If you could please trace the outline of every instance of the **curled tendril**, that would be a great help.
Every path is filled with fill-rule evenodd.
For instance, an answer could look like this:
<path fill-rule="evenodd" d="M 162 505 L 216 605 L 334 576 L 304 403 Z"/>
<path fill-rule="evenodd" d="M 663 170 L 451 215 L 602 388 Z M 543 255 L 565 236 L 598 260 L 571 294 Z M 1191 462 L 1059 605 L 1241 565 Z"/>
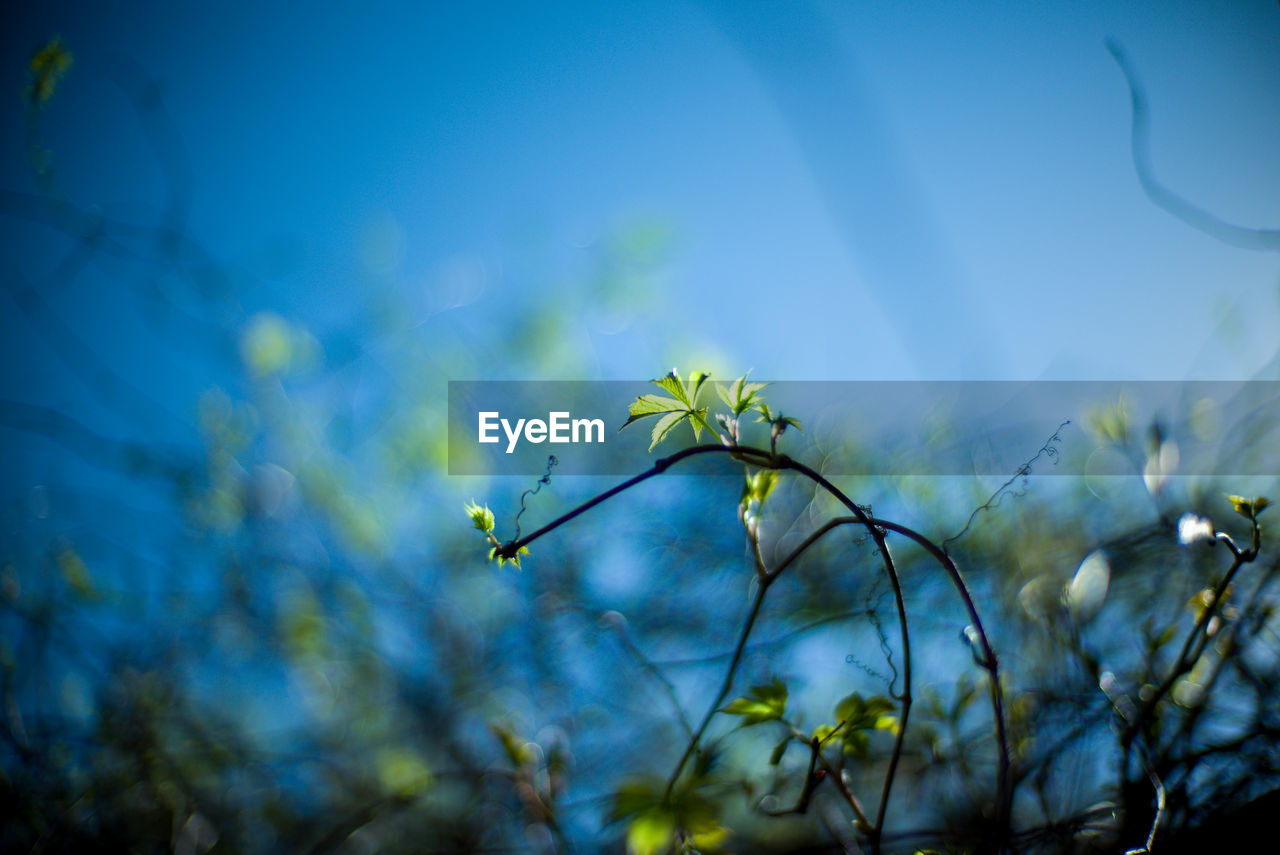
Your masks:
<path fill-rule="evenodd" d="M 1011 477 L 994 492 L 985 502 L 974 509 L 963 528 L 955 534 L 941 542 L 943 552 L 947 553 L 950 545 L 965 535 L 980 512 L 994 509 L 1000 505 L 1007 495 L 1016 499 L 1026 495 L 1033 464 L 1043 456 L 1056 466 L 1060 457 L 1060 450 L 1056 444 L 1062 442 L 1061 431 L 1072 423 L 1065 419 L 1045 442 L 1033 457 L 1021 464 Z"/>
<path fill-rule="evenodd" d="M 554 454 L 548 457 L 546 472 L 539 480 L 535 487 L 522 493 L 520 501 L 521 507 L 515 519 L 515 533 L 513 541 L 518 541 L 521 535 L 520 518 L 526 510 L 526 498 L 536 495 L 544 485 L 550 485 L 552 469 L 559 463 L 558 459 Z"/>
<path fill-rule="evenodd" d="M 891 696 L 897 697 L 895 687 L 899 677 L 898 671 L 893 661 L 893 652 L 888 642 L 887 635 L 883 628 L 878 611 L 879 607 L 888 595 L 888 591 L 882 587 L 882 577 L 877 577 L 875 585 L 864 600 L 864 613 L 877 634 L 880 649 L 891 672 L 891 676 L 884 674 L 872 666 L 862 661 L 854 654 L 848 654 L 845 658 L 846 663 L 853 665 L 875 680 L 885 683 Z"/>

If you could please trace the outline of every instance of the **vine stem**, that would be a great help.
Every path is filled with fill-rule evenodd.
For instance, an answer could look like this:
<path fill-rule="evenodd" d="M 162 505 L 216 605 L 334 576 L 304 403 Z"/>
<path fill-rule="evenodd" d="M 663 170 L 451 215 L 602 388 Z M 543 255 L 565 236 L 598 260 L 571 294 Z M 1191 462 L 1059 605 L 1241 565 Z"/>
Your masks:
<path fill-rule="evenodd" d="M 1182 676 L 1190 672 L 1202 655 L 1209 640 L 1207 629 L 1209 623 L 1220 610 L 1224 596 L 1239 570 L 1256 559 L 1261 547 L 1260 528 L 1255 518 L 1251 520 L 1251 548 L 1238 548 L 1227 534 L 1215 531 L 1215 542 L 1223 542 L 1232 556 L 1232 563 L 1212 591 L 1212 598 L 1194 622 L 1170 671 L 1125 725 L 1120 735 L 1122 754 L 1121 776 L 1127 778 L 1133 745 L 1160 703 Z"/>
<path fill-rule="evenodd" d="M 736 671 L 743 655 L 748 638 L 761 610 L 770 582 L 762 579 L 740 633 L 733 657 L 724 677 L 720 690 L 688 742 L 685 750 L 668 780 L 663 799 L 669 799 L 680 774 L 696 748 L 710 722 L 732 688 Z"/>
<path fill-rule="evenodd" d="M 1010 786 L 1011 756 L 1008 746 L 1003 691 L 999 670 L 998 659 L 984 628 L 973 597 L 961 573 L 947 552 L 922 534 L 904 525 L 878 518 L 871 518 L 870 522 L 873 526 L 905 536 L 924 548 L 946 571 L 963 602 L 977 634 L 982 655 L 981 667 L 988 672 L 991 704 L 1000 758 L 997 771 L 998 819 L 1002 833 L 1007 833 L 1012 801 Z M 863 523 L 856 517 L 841 517 L 830 520 L 806 538 L 774 571 L 775 577 L 802 553 L 833 529 L 846 525 Z"/>
<path fill-rule="evenodd" d="M 852 512 L 857 522 L 865 527 L 874 540 L 892 587 L 899 618 L 903 665 L 903 691 L 896 697 L 901 704 L 900 723 L 884 780 L 875 822 L 869 834 L 870 851 L 875 855 L 880 851 L 880 842 L 892 788 L 905 745 L 905 738 L 912 702 L 910 638 L 904 597 L 900 579 L 887 545 L 884 528 L 877 525 L 865 511 L 824 476 L 808 466 L 788 456 L 748 446 L 713 444 L 704 444 L 690 447 L 659 460 L 649 469 L 594 497 L 525 537 L 515 539 L 497 549 L 496 555 L 510 559 L 531 542 L 563 525 L 612 497 L 664 472 L 674 464 L 700 454 L 727 453 L 735 459 L 774 470 L 791 470 L 803 475 L 826 491 Z M 709 709 L 668 782 L 666 793 L 669 798 L 674 785 L 719 705 L 731 689 L 738 664 L 772 578 L 776 578 L 776 572 L 770 576 L 762 576 L 756 599 L 745 623 L 733 658 L 716 701 Z"/>

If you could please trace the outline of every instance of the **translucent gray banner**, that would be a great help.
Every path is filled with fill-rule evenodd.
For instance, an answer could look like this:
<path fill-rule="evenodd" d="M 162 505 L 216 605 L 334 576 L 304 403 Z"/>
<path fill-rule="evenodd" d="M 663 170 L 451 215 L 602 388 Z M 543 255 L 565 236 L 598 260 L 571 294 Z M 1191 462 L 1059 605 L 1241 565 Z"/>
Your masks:
<path fill-rule="evenodd" d="M 778 381 L 769 383 L 761 393 L 771 411 L 798 419 L 804 431 L 789 429 L 779 440 L 778 449 L 832 475 L 1010 475 L 1044 447 L 1034 473 L 1062 475 L 1231 476 L 1280 474 L 1280 381 L 1103 382 L 1085 381 L 879 382 Z M 668 395 L 646 381 L 453 381 L 449 382 L 448 471 L 451 475 L 542 475 L 552 454 L 557 458 L 555 475 L 630 475 L 652 466 L 655 460 L 697 443 L 688 424 L 681 424 L 650 452 L 651 431 L 660 416 L 643 418 L 620 432 L 638 395 Z M 737 468 L 713 453 L 682 464 L 674 473 L 731 473 Z M 742 419 L 742 444 L 769 448 L 769 428 L 752 412 Z M 714 426 L 715 414 L 729 411 L 713 387 L 725 381 L 707 382 L 697 402 Z M 720 438 L 703 430 L 700 443 L 718 443 Z"/>

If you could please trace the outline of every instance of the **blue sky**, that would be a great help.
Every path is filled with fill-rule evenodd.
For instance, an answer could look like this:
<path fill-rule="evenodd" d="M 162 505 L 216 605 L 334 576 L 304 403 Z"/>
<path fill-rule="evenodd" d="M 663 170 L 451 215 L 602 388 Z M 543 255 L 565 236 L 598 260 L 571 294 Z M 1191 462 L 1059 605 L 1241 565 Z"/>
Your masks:
<path fill-rule="evenodd" d="M 372 292 L 392 291 L 409 310 L 408 333 L 432 348 L 437 329 L 500 329 L 535 307 L 579 319 L 572 334 L 589 359 L 505 358 L 501 365 L 474 358 L 468 378 L 642 379 L 675 364 L 782 379 L 1159 379 L 1252 377 L 1277 351 L 1277 255 L 1225 246 L 1158 209 L 1141 192 L 1129 154 L 1129 93 L 1103 39 L 1122 42 L 1149 93 L 1155 174 L 1174 190 L 1228 221 L 1268 228 L 1279 224 L 1280 10 L 1265 4 L 1071 4 L 713 3 L 503 4 L 482 11 L 453 4 L 49 4 L 6 13 L 3 88 L 21 92 L 24 56 L 56 33 L 76 60 L 42 121 L 61 187 L 74 202 L 127 218 L 157 218 L 170 185 L 133 105 L 114 81 L 123 59 L 156 80 L 191 174 L 190 232 L 234 272 L 244 315 L 268 308 L 325 336 L 341 327 L 359 343 Z M 90 275 L 49 300 L 54 311 L 125 376 L 156 368 L 113 285 Z M 591 283 L 603 245 L 637 227 L 665 235 L 661 263 L 606 295 Z M 46 366 L 8 374 L 3 394 L 25 400 L 66 386 L 19 315 L 6 311 L 6 360 Z M 5 263 L 37 282 L 59 258 L 25 222 L 5 220 Z M 1 130 L 3 187 L 31 190 L 21 120 Z"/>

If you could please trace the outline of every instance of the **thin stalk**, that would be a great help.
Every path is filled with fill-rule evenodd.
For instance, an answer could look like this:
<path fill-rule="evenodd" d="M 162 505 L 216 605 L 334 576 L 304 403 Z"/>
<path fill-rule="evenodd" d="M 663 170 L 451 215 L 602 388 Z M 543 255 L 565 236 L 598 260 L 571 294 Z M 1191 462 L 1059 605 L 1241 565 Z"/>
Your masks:
<path fill-rule="evenodd" d="M 739 460 L 748 461 L 765 468 L 796 471 L 824 489 L 852 512 L 854 516 L 871 534 L 891 582 L 900 624 L 903 663 L 903 692 L 897 697 L 901 704 L 900 726 L 882 788 L 880 803 L 875 824 L 869 836 L 871 852 L 877 853 L 892 787 L 904 748 L 906 731 L 912 702 L 910 641 L 907 617 L 901 582 L 885 539 L 884 530 L 876 526 L 866 512 L 820 473 L 788 456 L 747 446 L 714 444 L 705 444 L 688 448 L 655 462 L 654 466 L 591 499 L 525 537 L 513 540 L 497 548 L 497 556 L 513 558 L 521 548 L 610 498 L 664 472 L 674 464 L 697 455 L 709 453 L 727 453 Z M 762 576 L 760 589 L 739 641 L 732 663 L 717 701 L 708 712 L 683 755 L 667 787 L 668 795 L 715 711 L 732 686 L 732 679 L 768 586 Z"/>
<path fill-rule="evenodd" d="M 879 518 L 872 518 L 868 521 L 876 527 L 902 534 L 926 549 L 930 554 L 947 572 L 963 601 L 978 636 L 983 659 L 981 666 L 990 675 L 989 688 L 1000 758 L 997 774 L 997 790 L 999 798 L 1000 828 L 1006 831 L 1010 811 L 1011 795 L 1009 783 L 1010 779 L 1011 759 L 1008 747 L 1002 684 L 998 673 L 998 660 L 983 626 L 973 598 L 958 568 L 948 554 L 925 536 L 905 526 Z M 773 573 L 774 578 L 828 532 L 843 525 L 860 524 L 864 521 L 856 517 L 841 517 L 830 520 L 814 532 L 780 563 Z"/>
<path fill-rule="evenodd" d="M 669 799 L 675 784 L 713 717 L 731 690 L 736 672 L 742 658 L 749 636 L 762 607 L 769 585 L 768 581 L 760 580 L 756 594 L 742 628 L 733 656 L 722 683 L 720 690 L 688 742 L 686 748 L 669 779 L 664 794 L 664 800 Z"/>

